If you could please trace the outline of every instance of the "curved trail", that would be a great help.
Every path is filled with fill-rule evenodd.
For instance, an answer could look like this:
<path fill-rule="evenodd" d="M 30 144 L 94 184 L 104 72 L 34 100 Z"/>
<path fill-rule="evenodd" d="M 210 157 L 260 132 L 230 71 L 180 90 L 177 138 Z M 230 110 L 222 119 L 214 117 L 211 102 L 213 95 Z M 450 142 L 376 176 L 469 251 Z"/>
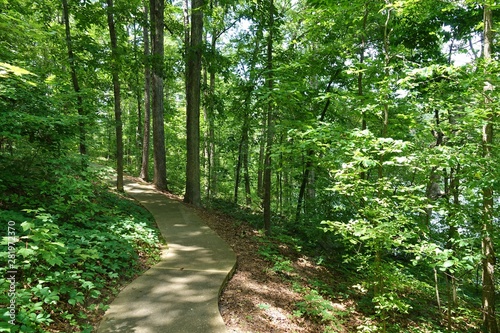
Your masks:
<path fill-rule="evenodd" d="M 220 290 L 236 266 L 236 256 L 227 244 L 207 226 L 191 211 L 181 203 L 169 199 L 154 189 L 152 185 L 126 180 L 125 191 L 138 201 L 152 213 L 161 232 L 168 245 L 162 252 L 161 261 L 135 280 L 122 290 L 110 306 L 99 326 L 97 333 L 198 333 L 227 332 L 218 308 L 218 301 Z"/>

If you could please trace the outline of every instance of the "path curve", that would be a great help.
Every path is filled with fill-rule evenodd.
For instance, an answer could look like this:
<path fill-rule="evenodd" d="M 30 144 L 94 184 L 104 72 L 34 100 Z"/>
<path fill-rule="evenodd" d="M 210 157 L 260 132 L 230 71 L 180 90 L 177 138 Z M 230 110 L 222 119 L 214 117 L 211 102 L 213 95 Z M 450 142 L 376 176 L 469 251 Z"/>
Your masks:
<path fill-rule="evenodd" d="M 181 203 L 168 198 L 154 189 L 152 185 L 127 179 L 125 183 L 125 191 L 152 213 L 163 236 L 167 243 L 167 247 L 163 249 L 160 262 L 141 275 L 120 292 L 110 306 L 97 329 L 97 333 L 218 333 L 227 332 L 218 307 L 218 301 L 221 290 L 236 267 L 236 256 L 229 246 L 192 211 Z"/>

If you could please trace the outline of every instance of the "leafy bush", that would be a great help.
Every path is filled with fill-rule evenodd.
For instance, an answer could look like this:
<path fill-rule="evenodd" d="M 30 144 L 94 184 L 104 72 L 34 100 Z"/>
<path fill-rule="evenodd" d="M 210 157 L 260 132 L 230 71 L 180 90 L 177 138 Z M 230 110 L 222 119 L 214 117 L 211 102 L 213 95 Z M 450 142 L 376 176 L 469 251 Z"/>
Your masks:
<path fill-rule="evenodd" d="M 0 213 L 0 221 L 3 226 L 12 225 L 15 230 L 15 264 L 16 310 L 15 325 L 10 325 L 9 308 L 0 308 L 0 332 L 34 332 L 63 331 L 92 332 L 89 318 L 103 312 L 110 295 L 116 291 L 119 284 L 135 275 L 159 258 L 159 236 L 150 214 L 132 201 L 106 190 L 103 180 L 88 170 L 80 171 L 81 166 L 70 161 L 64 164 L 62 159 L 48 161 L 45 165 L 35 163 L 30 166 L 32 172 L 20 179 L 12 176 L 16 171 L 1 174 L 0 178 L 9 179 L 0 183 L 5 185 L 7 195 L 0 202 Z M 7 261 L 12 252 L 8 250 L 9 237 L 4 237 L 0 245 L 0 304 L 9 304 L 10 281 L 6 279 L 8 268 Z M 61 165 L 60 169 L 53 170 L 54 165 Z"/>
<path fill-rule="evenodd" d="M 332 332 L 339 331 L 341 326 L 343 325 L 345 321 L 344 317 L 349 316 L 350 311 L 335 307 L 331 301 L 323 297 L 317 290 L 309 289 L 303 297 L 303 301 L 297 303 L 297 310 L 295 311 L 295 315 L 308 317 L 314 320 L 317 320 L 327 324 L 326 332 Z"/>

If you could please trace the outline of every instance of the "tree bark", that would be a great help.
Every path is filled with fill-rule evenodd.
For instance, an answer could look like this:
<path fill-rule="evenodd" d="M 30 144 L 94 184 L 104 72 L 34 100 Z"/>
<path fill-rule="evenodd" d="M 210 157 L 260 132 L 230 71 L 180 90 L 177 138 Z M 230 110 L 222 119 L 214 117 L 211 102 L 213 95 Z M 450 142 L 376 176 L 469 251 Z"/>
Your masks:
<path fill-rule="evenodd" d="M 151 114 L 151 107 L 150 103 L 151 93 L 151 72 L 149 36 L 149 31 L 146 22 L 143 29 L 144 57 L 144 74 L 145 78 L 144 85 L 144 115 L 143 132 L 142 155 L 142 161 L 141 165 L 140 178 L 147 181 L 149 180 L 149 161 L 150 139 L 150 130 L 151 122 L 150 118 Z M 144 18 L 147 23 L 149 16 L 148 13 L 148 7 L 146 1 L 144 3 Z"/>
<path fill-rule="evenodd" d="M 75 92 L 77 100 L 77 110 L 79 117 L 79 151 L 81 155 L 86 155 L 87 151 L 86 145 L 86 141 L 85 116 L 83 105 L 83 99 L 81 95 L 81 89 L 79 83 L 77 74 L 75 56 L 73 51 L 71 33 L 69 19 L 69 9 L 67 0 L 62 0 L 63 8 L 63 13 L 65 28 L 65 32 L 67 49 L 68 57 L 71 73 L 71 77 L 73 88 Z"/>
<path fill-rule="evenodd" d="M 207 197 L 211 197 L 215 193 L 217 192 L 217 164 L 217 160 L 215 140 L 214 118 L 215 110 L 215 71 L 211 69 L 210 74 L 209 83 L 210 99 L 209 103 L 210 109 L 208 116 L 207 114 L 208 122 L 208 140 L 209 162 L 209 170 L 208 175 L 209 179 L 208 181 L 209 185 L 207 191 Z M 215 43 L 213 43 L 213 50 L 215 50 Z"/>
<path fill-rule="evenodd" d="M 260 199 L 264 197 L 264 185 L 263 185 L 264 164 L 265 146 L 266 140 L 265 142 L 266 128 L 267 128 L 266 123 L 266 119 L 265 116 L 262 122 L 262 135 L 259 146 L 258 166 L 257 181 L 257 193 Z"/>
<path fill-rule="evenodd" d="M 302 176 L 302 179 L 298 197 L 297 202 L 295 218 L 295 222 L 299 222 L 301 212 L 303 208 L 303 203 L 305 195 L 305 192 L 310 175 L 310 173 L 313 167 L 313 163 L 312 158 L 314 155 L 314 150 L 308 149 L 306 156 L 306 160 L 305 169 Z M 320 116 L 319 122 L 323 122 L 326 115 L 326 113 L 331 102 L 330 98 L 328 98 L 324 106 Z M 338 73 L 338 71 L 330 81 L 325 91 L 327 94 L 331 90 L 331 86 L 333 83 L 334 78 Z"/>
<path fill-rule="evenodd" d="M 363 18 L 363 28 L 361 32 L 360 44 L 360 48 L 359 63 L 363 67 L 365 60 L 366 42 L 366 38 L 365 33 L 367 24 L 368 16 L 368 6 L 366 3 Z M 362 99 L 364 95 L 363 86 L 363 76 L 364 72 L 361 67 L 358 75 L 357 82 L 358 96 Z M 366 116 L 365 111 L 362 111 L 362 124 L 361 129 L 366 131 L 367 127 Z M 366 178 L 364 171 L 361 175 L 361 180 Z M 363 101 L 361 103 L 365 104 Z"/>
<path fill-rule="evenodd" d="M 494 249 L 493 234 L 493 226 L 494 218 L 493 214 L 494 202 L 494 191 L 492 185 L 488 184 L 483 186 L 483 215 L 482 238 L 482 264 L 483 268 L 482 281 L 482 290 L 483 324 L 488 333 L 498 333 L 498 327 L 495 314 L 495 287 L 494 270 L 496 261 Z M 493 88 L 487 79 L 484 86 L 485 100 L 485 107 L 487 110 L 487 118 L 482 133 L 483 157 L 487 165 L 491 163 L 492 155 L 493 132 L 494 112 L 488 95 Z M 493 24 L 492 11 L 489 5 L 484 5 L 484 39 L 483 54 L 486 68 L 492 60 L 493 34 Z"/>
<path fill-rule="evenodd" d="M 201 86 L 201 71 L 202 49 L 203 27 L 203 14 L 202 7 L 205 0 L 192 0 L 191 7 L 191 28 L 190 43 L 187 52 L 187 62 L 188 68 L 186 89 L 187 137 L 187 152 L 186 175 L 186 192 L 184 198 L 184 202 L 192 204 L 196 206 L 201 206 L 200 173 L 200 108 Z"/>
<path fill-rule="evenodd" d="M 240 178 L 240 172 L 242 164 L 243 146 L 243 132 L 242 135 L 238 148 L 238 157 L 235 172 L 234 193 L 233 198 L 233 202 L 234 204 L 238 204 L 238 197 Z M 244 130 L 243 128 L 242 133 Z"/>
<path fill-rule="evenodd" d="M 243 170 L 244 178 L 245 190 L 246 206 L 250 206 L 252 202 L 251 195 L 250 175 L 249 170 L 249 138 L 248 134 L 249 130 L 249 123 L 246 129 L 244 141 L 243 152 L 242 159 L 243 157 Z"/>
<path fill-rule="evenodd" d="M 267 121 L 266 142 L 264 162 L 263 188 L 264 192 L 263 205 L 264 228 L 267 235 L 271 235 L 271 206 L 272 186 L 271 182 L 272 166 L 271 156 L 274 133 L 274 118 L 273 93 L 274 86 L 273 63 L 273 43 L 274 21 L 274 0 L 268 0 L 269 10 L 268 34 L 267 39 L 267 71 L 266 82 L 269 92 L 269 97 L 267 113 Z"/>
<path fill-rule="evenodd" d="M 255 67 L 258 60 L 257 60 L 260 49 L 260 37 L 262 34 L 262 27 L 259 27 L 256 33 L 255 45 L 250 64 L 248 81 L 249 83 L 247 94 L 243 103 L 243 109 L 244 107 L 242 130 L 241 139 L 238 158 L 240 163 L 237 166 L 237 181 L 235 185 L 235 194 L 239 185 L 239 169 L 243 166 L 243 173 L 245 189 L 246 204 L 251 206 L 251 191 L 249 167 L 249 157 L 250 159 L 249 148 L 250 116 L 251 96 L 255 86 Z M 264 154 L 264 141 L 263 139 L 260 148 L 258 176 L 258 190 L 259 196 L 262 192 L 262 177 L 263 173 L 262 168 L 262 158 Z"/>
<path fill-rule="evenodd" d="M 207 100 L 204 110 L 204 119 L 207 126 L 205 134 L 205 152 L 206 174 L 207 179 L 206 194 L 206 198 L 210 199 L 213 193 L 216 193 L 217 186 L 217 182 L 215 161 L 216 159 L 214 123 L 215 105 L 214 101 L 215 95 L 215 71 L 212 69 L 205 74 L 205 81 L 209 75 L 208 89 L 205 96 Z M 212 51 L 215 52 L 215 41 L 212 37 Z"/>
<path fill-rule="evenodd" d="M 141 157 L 137 156 L 140 151 L 142 155 L 143 131 L 143 125 L 142 98 L 143 100 L 141 83 L 140 72 L 137 70 L 134 74 L 135 83 L 129 82 L 130 90 L 134 91 L 136 99 L 137 117 L 137 126 L 134 133 L 135 141 L 135 149 L 131 153 L 130 157 L 134 164 L 140 170 L 142 165 L 141 161 Z M 137 66 L 137 69 L 140 68 L 141 59 L 140 61 L 139 57 L 138 34 L 136 28 L 138 24 L 137 18 L 134 19 L 133 25 L 127 33 L 133 35 L 133 46 L 134 62 L 134 66 Z M 131 146 L 127 149 L 131 150 Z"/>
<path fill-rule="evenodd" d="M 206 94 L 207 100 L 205 110 L 205 119 L 207 126 L 207 130 L 205 134 L 205 151 L 207 167 L 207 181 L 206 194 L 207 200 L 211 198 L 212 194 L 216 192 L 217 186 L 217 182 L 215 162 L 216 158 L 214 125 L 215 107 L 215 91 L 216 77 L 215 66 L 211 65 L 207 70 L 209 78 L 208 86 L 208 90 Z M 219 36 L 218 30 L 214 27 L 211 33 L 210 49 L 212 55 L 215 55 L 216 51 L 217 40 Z M 210 0 L 210 10 L 213 10 L 214 5 L 214 1 Z"/>
<path fill-rule="evenodd" d="M 241 177 L 241 171 L 243 168 L 243 175 L 244 179 L 246 203 L 248 206 L 251 202 L 250 193 L 250 182 L 248 161 L 249 139 L 249 132 L 250 122 L 248 114 L 246 110 L 245 111 L 241 133 L 241 137 L 238 152 L 238 160 L 235 172 L 234 199 L 234 203 L 237 204 L 238 200 L 238 194 Z"/>
<path fill-rule="evenodd" d="M 114 11 L 113 0 L 106 0 L 107 4 L 107 18 L 111 43 L 112 61 L 112 67 L 111 65 L 112 74 L 114 101 L 115 131 L 116 136 L 117 182 L 117 191 L 123 191 L 123 133 L 121 115 L 121 101 L 120 92 L 119 69 L 119 55 L 117 41 L 117 36 L 115 27 L 113 11 Z"/>
<path fill-rule="evenodd" d="M 164 123 L 163 85 L 163 70 L 164 48 L 164 0 L 150 0 L 150 6 L 152 26 L 151 30 L 153 43 L 152 44 L 153 51 L 152 68 L 152 96 L 153 140 L 154 173 L 153 182 L 155 186 L 158 190 L 168 190 L 166 176 L 166 161 L 165 146 Z"/>

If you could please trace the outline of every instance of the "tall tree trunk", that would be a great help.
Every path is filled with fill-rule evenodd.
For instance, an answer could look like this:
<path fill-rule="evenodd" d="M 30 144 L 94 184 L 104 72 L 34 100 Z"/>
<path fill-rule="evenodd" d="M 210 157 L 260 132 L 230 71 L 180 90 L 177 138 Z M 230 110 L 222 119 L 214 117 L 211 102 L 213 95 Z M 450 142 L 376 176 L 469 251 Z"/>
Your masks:
<path fill-rule="evenodd" d="M 210 200 L 210 193 L 211 171 L 211 150 L 209 134 L 209 128 L 210 130 L 209 121 L 209 101 L 211 96 L 210 91 L 210 87 L 203 92 L 205 102 L 203 105 L 203 119 L 206 126 L 205 130 L 203 134 L 204 139 L 203 142 L 203 156 L 204 156 L 202 164 L 203 166 L 203 172 L 206 178 L 206 184 L 204 189 L 205 197 Z M 204 66 L 202 78 L 203 82 L 203 86 L 209 87 L 208 80 L 208 73 L 207 66 Z"/>
<path fill-rule="evenodd" d="M 211 198 L 211 195 L 217 192 L 217 168 L 216 163 L 217 159 L 216 156 L 214 124 L 215 104 L 215 72 L 213 68 L 209 74 L 209 90 L 210 94 L 209 101 L 209 113 L 207 114 L 208 124 L 208 150 L 209 154 L 208 159 L 209 167 L 208 178 L 208 182 L 207 197 Z M 215 53 L 215 44 L 213 41 L 212 48 Z"/>
<path fill-rule="evenodd" d="M 65 32 L 67 49 L 68 57 L 71 73 L 71 77 L 73 88 L 75 92 L 77 100 L 77 110 L 79 117 L 79 121 L 78 125 L 79 129 L 79 151 L 81 155 L 86 155 L 87 151 L 86 145 L 86 141 L 85 116 L 83 105 L 83 99 L 81 94 L 81 90 L 78 79 L 76 67 L 76 61 L 75 56 L 73 51 L 69 19 L 69 15 L 68 0 L 62 0 L 63 8 L 63 13 L 65 28 Z"/>
<path fill-rule="evenodd" d="M 138 154 L 140 151 L 142 155 L 142 146 L 143 140 L 142 136 L 143 132 L 143 128 L 144 126 L 142 122 L 143 121 L 142 100 L 141 86 L 139 78 L 137 78 L 136 87 L 135 86 L 136 93 L 137 121 L 137 125 L 135 133 L 135 139 L 136 137 L 135 145 L 136 149 L 134 151 L 134 167 L 139 166 L 140 169 L 142 165 L 141 160 L 143 159 L 139 159 Z"/>
<path fill-rule="evenodd" d="M 365 32 L 366 30 L 369 12 L 368 4 L 369 3 L 365 2 L 363 20 L 363 24 L 362 29 L 360 33 L 360 50 L 359 57 L 360 69 L 357 80 L 357 85 L 358 95 L 360 99 L 361 118 L 361 130 L 364 131 L 367 129 L 366 110 L 364 110 L 364 103 L 365 105 L 364 96 L 364 82 L 363 84 L 364 76 L 364 71 L 363 69 L 365 61 L 366 43 L 366 36 Z M 361 171 L 360 176 L 361 181 L 368 180 L 368 175 L 366 171 Z M 360 199 L 360 206 L 363 207 L 365 206 L 365 200 L 362 196 Z"/>
<path fill-rule="evenodd" d="M 144 55 L 144 74 L 145 78 L 144 85 L 144 119 L 142 151 L 142 161 L 141 165 L 140 178 L 146 181 L 149 181 L 149 161 L 150 139 L 150 123 L 151 107 L 150 103 L 151 93 L 151 70 L 150 53 L 149 38 L 150 38 L 147 24 L 149 16 L 147 2 L 144 0 L 144 21 L 145 23 L 143 29 Z"/>
<path fill-rule="evenodd" d="M 206 199 L 209 200 L 211 196 L 212 165 L 211 154 L 212 156 L 211 148 L 212 148 L 210 140 L 211 119 L 213 115 L 213 107 L 211 99 L 214 97 L 213 93 L 209 84 L 209 77 L 214 71 L 211 65 L 209 64 L 203 67 L 203 73 L 202 77 L 204 86 L 209 88 L 204 90 L 204 98 L 205 102 L 203 105 L 203 117 L 206 127 L 203 134 L 204 138 L 203 155 L 204 153 L 203 168 L 206 179 L 205 194 Z M 211 32 L 211 41 L 208 40 L 208 35 L 206 35 L 206 44 L 210 46 L 210 53 L 214 52 L 216 42 L 215 35 L 216 31 L 215 27 Z M 209 5 L 209 11 L 212 12 L 213 8 L 213 0 L 210 0 Z M 210 68 L 210 74 L 208 73 Z"/>
<path fill-rule="evenodd" d="M 267 121 L 265 116 L 262 122 L 262 131 L 261 138 L 259 141 L 259 153 L 258 160 L 257 183 L 257 193 L 259 197 L 259 198 L 263 198 L 264 194 L 264 188 L 263 182 L 264 175 L 263 177 L 264 171 L 264 164 L 265 148 L 266 140 L 265 142 L 266 128 L 267 128 L 266 123 Z"/>
<path fill-rule="evenodd" d="M 141 83 L 140 74 L 139 70 L 134 71 L 134 76 L 135 80 L 134 85 L 130 84 L 130 90 L 135 91 L 137 114 L 137 126 L 134 134 L 135 140 L 135 148 L 133 152 L 134 159 L 134 169 L 136 166 L 140 170 L 142 163 L 138 153 L 141 152 L 142 155 L 142 146 L 143 140 L 142 136 L 143 132 L 143 128 L 142 95 L 142 90 Z M 139 51 L 138 40 L 138 33 L 137 28 L 138 24 L 136 18 L 129 34 L 129 36 L 131 32 L 133 35 L 133 42 L 134 64 L 139 69 L 141 62 L 138 55 Z"/>
<path fill-rule="evenodd" d="M 450 206 L 448 236 L 446 248 L 454 252 L 456 251 L 455 240 L 459 239 L 459 234 L 457 226 L 454 220 L 456 213 L 460 207 L 460 195 L 459 190 L 460 182 L 459 178 L 460 166 L 450 168 L 450 173 L 445 169 L 444 181 L 445 193 L 448 199 L 448 203 Z M 450 332 L 453 322 L 453 313 L 457 305 L 457 280 L 453 270 L 446 270 L 445 272 L 447 281 L 448 293 L 448 307 L 447 312 L 448 329 Z"/>
<path fill-rule="evenodd" d="M 483 263 L 482 286 L 483 325 L 488 332 L 493 333 L 498 333 L 498 328 L 495 313 L 495 281 L 494 277 L 495 259 L 493 236 L 493 228 L 494 216 L 493 211 L 494 201 L 494 191 L 492 185 L 488 184 L 483 186 L 483 215 L 482 238 L 482 251 Z M 493 89 L 492 84 L 486 80 L 484 89 L 485 95 L 485 107 L 487 110 L 487 118 L 482 132 L 483 157 L 487 165 L 491 163 L 492 155 L 493 131 L 494 113 L 489 94 Z M 483 53 L 486 66 L 488 66 L 492 59 L 493 35 L 493 24 L 492 11 L 489 5 L 484 5 L 484 46 Z"/>
<path fill-rule="evenodd" d="M 262 36 L 262 27 L 259 27 L 256 33 L 255 45 L 249 70 L 249 78 L 248 80 L 249 84 L 246 97 L 243 103 L 244 110 L 243 115 L 242 133 L 238 158 L 241 163 L 237 168 L 243 167 L 243 171 L 244 179 L 246 204 L 250 205 L 252 201 L 251 198 L 251 191 L 249 167 L 249 160 L 250 156 L 249 151 L 250 114 L 251 96 L 255 86 L 255 68 L 260 49 L 260 36 Z M 258 190 L 259 196 L 262 192 L 262 177 L 263 173 L 262 166 L 262 161 L 264 153 L 264 140 L 261 140 L 258 174 Z M 239 178 L 238 183 L 234 185 L 239 186 Z"/>
<path fill-rule="evenodd" d="M 215 104 L 214 100 L 215 96 L 215 72 L 212 68 L 208 74 L 209 78 L 208 87 L 209 87 L 206 95 L 207 101 L 204 116 L 207 127 L 205 134 L 205 139 L 206 175 L 207 179 L 206 194 L 207 199 L 210 199 L 217 189 L 217 182 L 215 160 L 216 160 L 214 124 Z M 215 51 L 215 46 L 214 39 L 212 39 L 212 50 Z"/>
<path fill-rule="evenodd" d="M 368 16 L 368 5 L 366 2 L 365 5 L 363 19 L 363 27 L 361 32 L 360 43 L 360 47 L 359 62 L 362 67 L 365 61 L 366 42 L 366 38 L 365 33 L 367 24 Z M 364 95 L 363 86 L 363 81 L 364 71 L 360 70 L 358 74 L 357 82 L 358 96 L 362 99 Z M 367 127 L 366 116 L 365 111 L 362 111 L 362 124 L 361 129 L 365 131 Z M 363 172 L 360 179 L 365 179 L 366 176 L 364 172 Z M 364 104 L 363 100 L 360 102 Z"/>
<path fill-rule="evenodd" d="M 191 25 L 191 33 L 190 44 L 187 53 L 188 70 L 186 98 L 187 128 L 187 152 L 186 175 L 186 192 L 183 201 L 197 206 L 201 206 L 200 173 L 200 119 L 201 75 L 202 46 L 203 32 L 203 13 L 202 8 L 205 0 L 192 0 Z"/>
<path fill-rule="evenodd" d="M 215 155 L 215 138 L 214 127 L 215 105 L 215 89 L 216 77 L 215 66 L 209 66 L 207 70 L 209 78 L 207 96 L 207 101 L 205 109 L 205 119 L 207 126 L 205 137 L 206 145 L 205 143 L 207 170 L 207 184 L 206 193 L 207 199 L 211 199 L 212 193 L 216 193 L 217 181 L 215 163 L 216 156 Z M 215 26 L 211 32 L 211 38 L 210 45 L 211 53 L 213 56 L 216 52 L 217 39 L 219 35 Z M 214 1 L 210 0 L 210 9 L 212 12 L 214 5 Z"/>
<path fill-rule="evenodd" d="M 123 133 L 121 115 L 121 101 L 120 92 L 119 69 L 119 55 L 117 42 L 117 38 L 113 14 L 114 10 L 113 4 L 113 0 L 107 0 L 107 18 L 111 43 L 112 61 L 112 78 L 113 82 L 114 104 L 115 126 L 116 142 L 117 176 L 117 191 L 123 191 Z"/>
<path fill-rule="evenodd" d="M 186 93 L 187 95 L 188 86 L 187 88 L 188 82 L 188 74 L 189 70 L 188 66 L 188 55 L 190 44 L 190 28 L 189 5 L 189 0 L 183 0 L 182 5 L 183 3 L 183 11 L 184 39 L 184 46 L 185 74 L 185 86 Z"/>
<path fill-rule="evenodd" d="M 153 145 L 154 167 L 154 173 L 153 182 L 156 188 L 160 190 L 167 190 L 165 142 L 164 127 L 163 82 L 164 37 L 164 0 L 150 0 L 150 6 L 152 26 L 151 30 L 153 43 L 152 44 L 153 54 L 152 65 L 152 107 L 153 129 Z"/>
<path fill-rule="evenodd" d="M 257 193 L 259 197 L 263 199 L 264 195 L 264 166 L 266 142 L 267 122 L 266 114 L 262 112 L 262 136 L 259 142 L 258 170 L 257 175 Z M 255 43 L 254 54 L 253 60 L 251 64 L 251 69 L 253 69 L 257 61 L 257 57 L 260 51 L 260 40 L 264 39 L 263 32 L 264 27 L 259 24 L 259 28 L 256 33 Z M 252 75 L 254 71 L 250 70 L 250 82 L 252 85 L 252 90 L 248 91 L 249 97 L 254 87 L 254 83 L 252 79 Z M 250 104 L 250 96 L 249 98 L 249 102 Z"/>
<path fill-rule="evenodd" d="M 244 142 L 242 160 L 243 158 L 243 170 L 244 178 L 245 190 L 246 206 L 250 206 L 252 202 L 251 195 L 250 174 L 249 173 L 249 139 L 248 135 L 249 127 L 249 123 L 248 125 L 245 134 Z"/>
<path fill-rule="evenodd" d="M 271 235 L 271 200 L 272 192 L 271 175 L 272 171 L 271 168 L 272 164 L 271 157 L 272 148 L 274 133 L 274 108 L 273 93 L 274 85 L 273 62 L 273 43 L 274 21 L 274 0 L 268 0 L 269 21 L 268 24 L 267 49 L 267 69 L 266 84 L 269 91 L 267 115 L 267 121 L 266 142 L 264 162 L 263 188 L 264 192 L 263 205 L 264 228 L 267 235 Z"/>
<path fill-rule="evenodd" d="M 303 208 L 303 203 L 305 195 L 306 188 L 310 177 L 310 173 L 313 167 L 313 161 L 312 159 L 314 155 L 314 150 L 308 149 L 306 156 L 306 161 L 305 168 L 303 174 L 296 207 L 295 221 L 298 222 Z M 327 111 L 331 102 L 329 97 L 326 102 L 320 115 L 319 122 L 323 122 Z M 324 93 L 328 93 L 331 89 L 334 79 L 339 73 L 339 71 L 338 70 L 334 76 L 331 79 Z"/>
<path fill-rule="evenodd" d="M 234 204 L 238 204 L 238 197 L 240 178 L 240 172 L 242 164 L 243 138 L 243 133 L 238 146 L 238 155 L 237 162 L 235 170 L 235 176 L 234 189 L 233 200 Z"/>
<path fill-rule="evenodd" d="M 278 163 L 278 169 L 276 172 L 276 181 L 277 187 L 276 191 L 277 205 L 277 209 L 279 216 L 283 216 L 283 185 L 282 181 L 283 169 L 283 155 L 284 154 L 280 153 Z M 282 143 L 283 136 L 281 134 L 280 141 L 280 146 Z"/>
<path fill-rule="evenodd" d="M 389 24 L 391 17 L 391 9 L 388 9 L 386 19 L 384 26 L 383 55 L 384 53 L 384 77 L 387 78 L 389 77 L 389 72 L 390 52 L 389 47 L 390 43 L 389 38 Z M 382 120 L 381 137 L 386 139 L 388 132 L 388 127 L 389 107 L 388 102 L 390 98 L 389 94 L 387 93 L 384 103 L 382 107 Z M 383 168 L 385 157 L 382 153 L 379 160 L 378 169 L 378 179 L 383 178 Z"/>
<path fill-rule="evenodd" d="M 238 152 L 238 160 L 235 172 L 234 199 L 235 205 L 238 201 L 238 194 L 241 177 L 241 171 L 243 167 L 243 173 L 245 185 L 246 202 L 247 206 L 251 201 L 250 194 L 250 183 L 248 167 L 249 133 L 250 121 L 249 116 L 246 109 L 245 111 L 241 133 L 241 137 Z"/>

